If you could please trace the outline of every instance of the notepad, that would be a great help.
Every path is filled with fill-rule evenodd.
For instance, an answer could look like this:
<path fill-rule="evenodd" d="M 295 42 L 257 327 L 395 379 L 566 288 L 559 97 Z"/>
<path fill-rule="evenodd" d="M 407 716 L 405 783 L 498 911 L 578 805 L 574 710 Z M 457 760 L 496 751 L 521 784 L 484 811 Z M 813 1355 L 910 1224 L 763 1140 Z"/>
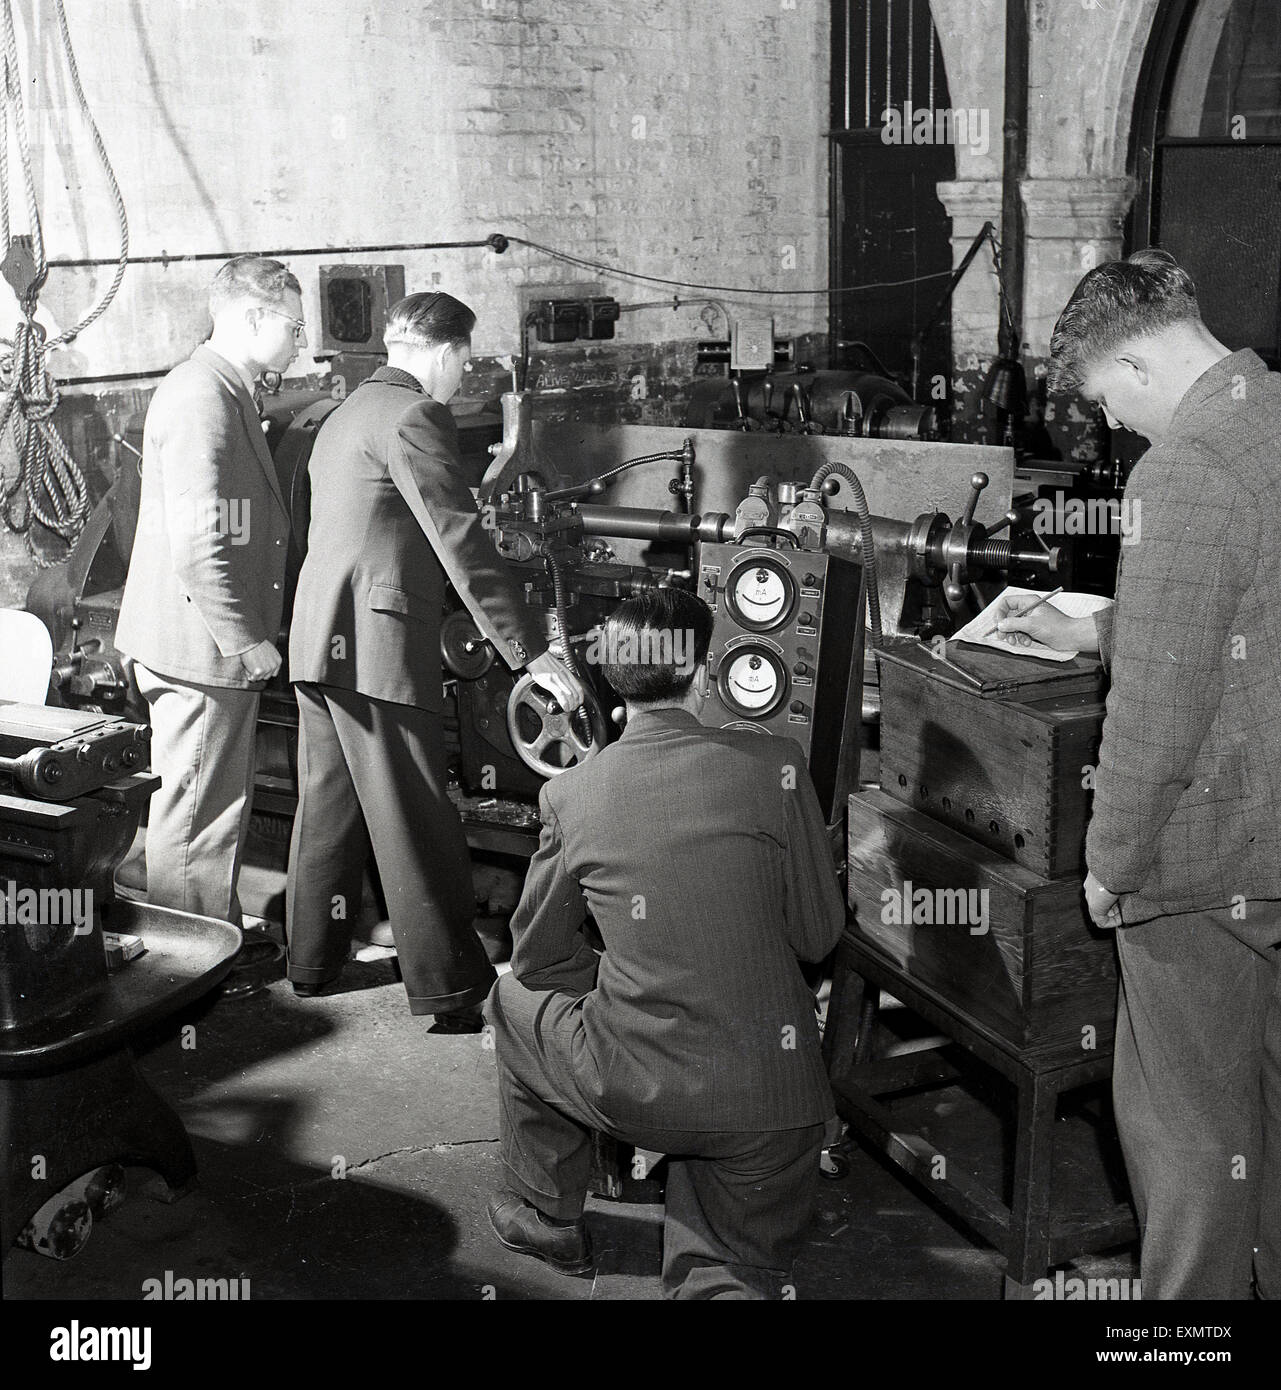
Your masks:
<path fill-rule="evenodd" d="M 988 647 L 1013 655 L 1026 656 L 1046 661 L 1067 662 L 1079 654 L 1075 651 L 1060 651 L 1036 641 L 1024 645 L 1016 639 L 1024 634 L 989 632 L 996 620 L 995 610 L 1001 599 L 1007 596 L 1028 596 L 1034 599 L 1043 597 L 1043 592 L 1010 585 L 987 607 L 949 640 Z M 1101 596 L 1079 592 L 1064 592 L 1049 600 L 1045 607 L 1053 607 L 1071 618 L 1094 613 L 1108 606 L 1111 601 Z"/>

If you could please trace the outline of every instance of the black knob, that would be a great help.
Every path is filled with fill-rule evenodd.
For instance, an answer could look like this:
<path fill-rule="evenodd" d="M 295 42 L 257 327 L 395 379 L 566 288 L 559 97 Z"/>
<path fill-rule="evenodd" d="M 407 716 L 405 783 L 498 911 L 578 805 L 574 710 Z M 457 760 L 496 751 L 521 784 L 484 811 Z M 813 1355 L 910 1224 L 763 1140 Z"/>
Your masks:
<path fill-rule="evenodd" d="M 793 666 L 794 674 L 798 676 L 805 676 L 809 670 L 808 665 L 804 662 L 798 662 Z"/>
<path fill-rule="evenodd" d="M 803 612 L 798 615 L 798 624 L 802 626 L 809 626 L 813 624 L 814 620 L 814 614 L 807 612 Z"/>
<path fill-rule="evenodd" d="M 818 578 L 815 574 L 807 573 L 804 577 L 803 581 L 804 587 L 809 588 L 817 586 L 819 582 Z"/>
<path fill-rule="evenodd" d="M 804 703 L 798 700 L 791 701 L 790 708 L 791 712 L 795 714 L 803 714 L 805 711 L 805 707 Z"/>

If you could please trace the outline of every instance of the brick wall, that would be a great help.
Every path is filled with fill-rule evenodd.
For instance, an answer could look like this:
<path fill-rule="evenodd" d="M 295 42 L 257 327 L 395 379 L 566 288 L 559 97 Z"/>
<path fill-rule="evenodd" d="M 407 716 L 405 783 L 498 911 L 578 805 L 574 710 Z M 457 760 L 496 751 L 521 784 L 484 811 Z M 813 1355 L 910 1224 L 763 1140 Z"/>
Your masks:
<path fill-rule="evenodd" d="M 656 276 L 750 287 L 810 288 L 827 280 L 827 0 L 288 0 L 271 8 L 245 0 L 79 0 L 68 8 L 83 82 L 129 209 L 134 255 L 193 253 L 480 239 L 495 230 Z M 405 265 L 409 289 L 445 288 L 467 300 L 480 316 L 473 347 L 498 381 L 519 349 L 519 287 L 592 280 L 624 302 L 667 302 L 624 315 L 616 347 L 577 352 L 591 359 L 598 389 L 613 371 L 619 399 L 637 400 L 638 364 L 647 397 L 681 390 L 675 378 L 698 338 L 726 335 L 725 315 L 765 309 L 788 334 L 822 333 L 827 316 L 822 295 L 745 299 L 721 292 L 719 307 L 670 289 L 578 270 L 516 245 L 502 257 L 489 250 L 291 256 L 311 322 L 319 322 L 317 268 L 322 262 L 395 260 Z M 21 39 L 36 175 L 50 259 L 110 256 L 115 251 L 115 214 L 61 69 L 46 6 Z M 166 369 L 190 350 L 208 327 L 202 298 L 215 263 L 131 266 L 114 307 L 53 363 L 61 377 Z M 51 330 L 71 324 L 110 280 L 110 270 L 53 269 L 41 302 Z M 31 573 L 21 541 L 0 534 L 0 604 L 24 593 Z M 7 286 L 0 285 L 0 332 L 17 314 Z M 657 363 L 658 392 L 649 393 L 647 364 Z M 324 370 L 304 353 L 301 375 Z"/>

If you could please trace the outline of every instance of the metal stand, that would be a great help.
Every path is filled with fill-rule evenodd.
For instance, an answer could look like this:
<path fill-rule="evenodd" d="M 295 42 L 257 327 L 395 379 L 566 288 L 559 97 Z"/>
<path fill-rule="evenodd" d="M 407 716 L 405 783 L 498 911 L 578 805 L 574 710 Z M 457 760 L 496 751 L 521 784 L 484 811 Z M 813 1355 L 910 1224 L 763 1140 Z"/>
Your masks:
<path fill-rule="evenodd" d="M 193 1186 L 197 1169 L 192 1148 L 179 1117 L 142 1077 L 128 1043 L 135 1035 L 202 996 L 225 976 L 242 939 L 239 931 L 228 923 L 141 904 L 119 902 L 110 906 L 111 929 L 141 935 L 148 952 L 47 1018 L 0 1032 L 0 1256 L 7 1252 L 31 1217 L 53 1196 L 86 1172 L 109 1163 L 153 1167 L 164 1184 L 153 1196 L 175 1202 Z"/>

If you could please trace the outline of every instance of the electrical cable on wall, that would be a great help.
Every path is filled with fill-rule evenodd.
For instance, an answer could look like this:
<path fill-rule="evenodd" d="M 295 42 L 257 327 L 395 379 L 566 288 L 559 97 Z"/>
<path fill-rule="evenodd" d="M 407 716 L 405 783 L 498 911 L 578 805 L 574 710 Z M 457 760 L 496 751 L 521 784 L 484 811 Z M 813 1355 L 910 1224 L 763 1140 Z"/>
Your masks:
<path fill-rule="evenodd" d="M 512 244 L 521 245 L 576 266 L 615 276 L 684 289 L 741 295 L 770 297 L 781 296 L 806 296 L 844 294 L 916 284 L 950 276 L 953 271 L 947 270 L 890 282 L 872 282 L 858 285 L 796 289 L 760 288 L 706 284 L 666 278 L 628 270 L 574 255 L 512 234 L 503 238 Z"/>
<path fill-rule="evenodd" d="M 5 395 L 0 410 L 0 439 L 10 425 L 18 466 L 13 479 L 0 475 L 0 515 L 8 529 L 24 535 L 28 551 L 41 569 L 64 562 L 87 522 L 90 506 L 86 480 L 52 421 L 62 398 L 47 367 L 47 353 L 72 341 L 104 313 L 116 295 L 128 264 L 128 223 L 122 196 L 103 142 L 83 91 L 62 0 L 54 0 L 61 44 L 74 93 L 109 185 L 118 220 L 121 244 L 114 277 L 99 302 L 73 326 L 46 343 L 44 328 L 35 321 L 39 296 L 49 272 L 32 169 L 11 0 L 2 0 L 4 57 L 4 97 L 0 112 L 0 235 L 5 251 L 3 268 L 18 297 L 21 314 L 11 340 L 1 338 L 0 377 Z M 27 238 L 11 236 L 8 148 L 10 118 L 21 162 L 30 232 Z M 61 555 L 48 556 L 37 547 L 32 530 L 33 521 L 60 538 L 66 549 Z"/>

